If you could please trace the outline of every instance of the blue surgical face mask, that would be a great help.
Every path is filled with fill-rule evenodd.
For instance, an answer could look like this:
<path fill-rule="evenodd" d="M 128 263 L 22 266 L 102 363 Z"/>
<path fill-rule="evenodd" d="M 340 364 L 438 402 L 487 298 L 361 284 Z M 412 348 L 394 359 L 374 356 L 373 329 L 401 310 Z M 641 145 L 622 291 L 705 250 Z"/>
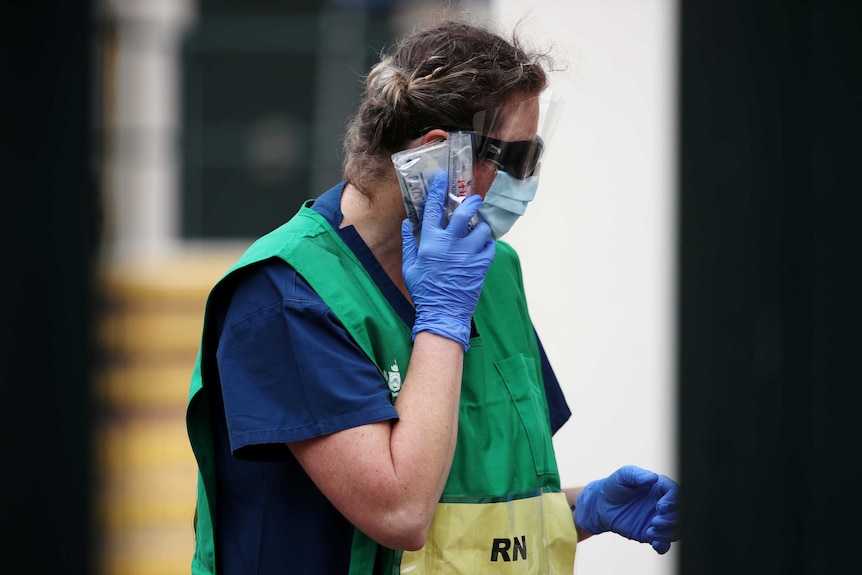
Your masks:
<path fill-rule="evenodd" d="M 538 184 L 538 176 L 532 176 L 522 180 L 515 178 L 503 171 L 497 171 L 495 179 L 478 211 L 477 216 L 479 220 L 484 222 L 490 227 L 493 238 L 498 239 L 508 232 L 520 216 L 524 214 L 528 203 L 535 197 Z"/>

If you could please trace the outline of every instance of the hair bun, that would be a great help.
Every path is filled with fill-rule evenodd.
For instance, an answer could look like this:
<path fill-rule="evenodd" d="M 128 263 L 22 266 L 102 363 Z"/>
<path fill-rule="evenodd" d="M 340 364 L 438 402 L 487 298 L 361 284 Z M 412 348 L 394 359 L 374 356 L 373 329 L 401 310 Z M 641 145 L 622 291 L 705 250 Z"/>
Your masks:
<path fill-rule="evenodd" d="M 366 80 L 366 90 L 368 97 L 380 100 L 388 108 L 396 110 L 404 106 L 411 88 L 411 77 L 394 65 L 391 57 L 386 57 L 373 67 Z"/>

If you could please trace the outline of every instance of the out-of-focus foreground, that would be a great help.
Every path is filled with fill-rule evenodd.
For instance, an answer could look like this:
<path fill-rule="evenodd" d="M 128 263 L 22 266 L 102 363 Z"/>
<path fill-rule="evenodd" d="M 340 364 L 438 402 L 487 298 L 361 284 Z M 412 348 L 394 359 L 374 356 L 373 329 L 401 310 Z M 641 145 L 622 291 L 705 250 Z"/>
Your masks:
<path fill-rule="evenodd" d="M 98 327 L 98 341 L 102 354 L 96 378 L 96 396 L 101 417 L 96 433 L 99 476 L 95 502 L 103 536 L 99 552 L 102 575 L 187 574 L 193 549 L 193 519 L 196 490 L 196 468 L 185 428 L 185 406 L 189 379 L 198 349 L 204 303 L 209 289 L 237 255 L 228 251 L 209 254 L 196 254 L 128 264 L 116 263 L 101 270 L 99 286 L 102 290 L 104 305 Z"/>

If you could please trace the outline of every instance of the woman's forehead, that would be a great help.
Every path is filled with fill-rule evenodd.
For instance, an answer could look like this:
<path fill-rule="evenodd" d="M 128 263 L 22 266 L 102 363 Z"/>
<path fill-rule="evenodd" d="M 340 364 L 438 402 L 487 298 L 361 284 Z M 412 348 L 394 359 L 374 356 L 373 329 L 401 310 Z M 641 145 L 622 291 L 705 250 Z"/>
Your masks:
<path fill-rule="evenodd" d="M 539 99 L 534 97 L 526 100 L 522 100 L 505 106 L 503 113 L 498 119 L 498 125 L 492 128 L 492 137 L 513 142 L 520 140 L 531 140 L 535 138 L 539 125 Z"/>
<path fill-rule="evenodd" d="M 540 107 L 538 97 L 534 96 L 515 95 L 509 98 L 503 106 L 487 112 L 483 118 L 481 131 L 485 134 L 502 140 L 513 141 L 534 139 L 537 133 Z"/>

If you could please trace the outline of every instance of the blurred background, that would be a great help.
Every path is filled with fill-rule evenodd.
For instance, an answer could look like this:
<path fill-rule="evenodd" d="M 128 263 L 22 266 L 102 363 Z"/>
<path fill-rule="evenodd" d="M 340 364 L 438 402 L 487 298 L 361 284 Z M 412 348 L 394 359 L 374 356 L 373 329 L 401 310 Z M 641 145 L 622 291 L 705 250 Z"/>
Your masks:
<path fill-rule="evenodd" d="M 188 574 L 192 551 L 196 469 L 185 431 L 185 408 L 207 291 L 248 244 L 292 216 L 301 203 L 340 182 L 341 132 L 359 101 L 362 76 L 398 36 L 429 21 L 466 16 L 507 34 L 515 25 L 528 44 L 551 51 L 558 66 L 551 85 L 567 101 L 543 169 L 541 192 L 507 238 L 521 254 L 531 312 L 574 414 L 555 438 L 563 484 L 584 484 L 629 462 L 680 478 L 685 488 L 685 539 L 666 556 L 609 534 L 578 547 L 576 574 L 832 573 L 852 558 L 851 535 L 836 526 L 861 511 L 853 384 L 858 384 L 856 244 L 851 236 L 858 179 L 862 41 L 862 4 L 853 1 L 717 3 L 706 0 L 479 0 L 456 2 L 409 0 L 61 0 L 0 3 L 0 238 L 7 254 L 0 289 L 0 546 L 16 573 Z"/>

